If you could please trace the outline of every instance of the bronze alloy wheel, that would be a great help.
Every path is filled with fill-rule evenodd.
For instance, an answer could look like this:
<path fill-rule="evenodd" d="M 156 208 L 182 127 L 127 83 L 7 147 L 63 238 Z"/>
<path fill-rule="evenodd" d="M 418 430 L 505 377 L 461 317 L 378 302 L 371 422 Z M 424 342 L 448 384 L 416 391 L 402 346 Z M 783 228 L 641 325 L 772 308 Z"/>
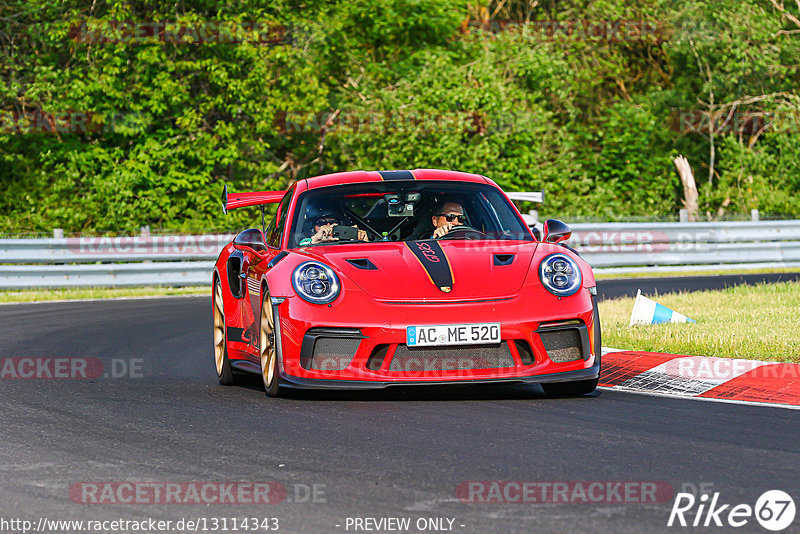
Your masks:
<path fill-rule="evenodd" d="M 280 391 L 279 386 L 279 379 L 277 371 L 277 357 L 276 353 L 274 316 L 270 298 L 266 289 L 262 298 L 259 342 L 261 369 L 262 379 L 267 395 L 273 397 L 279 396 Z"/>
<path fill-rule="evenodd" d="M 217 279 L 214 284 L 213 303 L 213 337 L 215 365 L 219 382 L 224 385 L 232 385 L 236 382 L 229 361 L 227 352 L 226 331 L 223 294 L 220 281 Z"/>

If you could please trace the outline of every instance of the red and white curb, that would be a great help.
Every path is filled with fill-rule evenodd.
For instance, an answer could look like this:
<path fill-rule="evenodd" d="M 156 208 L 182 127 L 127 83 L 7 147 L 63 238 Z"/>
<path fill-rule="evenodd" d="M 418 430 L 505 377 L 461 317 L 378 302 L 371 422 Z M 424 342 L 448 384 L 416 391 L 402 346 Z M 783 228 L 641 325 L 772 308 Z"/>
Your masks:
<path fill-rule="evenodd" d="M 608 349 L 603 351 L 602 368 L 598 387 L 660 395 L 749 404 L 777 406 L 787 408 L 800 409 L 800 364 L 712 357 L 683 356 L 670 354 Z"/>

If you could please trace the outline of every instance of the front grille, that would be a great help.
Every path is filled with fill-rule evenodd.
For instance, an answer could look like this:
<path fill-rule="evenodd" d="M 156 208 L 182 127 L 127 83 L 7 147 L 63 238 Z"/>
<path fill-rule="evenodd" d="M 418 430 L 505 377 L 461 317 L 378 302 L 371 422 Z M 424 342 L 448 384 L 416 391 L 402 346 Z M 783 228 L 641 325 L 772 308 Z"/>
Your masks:
<path fill-rule="evenodd" d="M 514 361 L 506 341 L 497 346 L 432 347 L 410 349 L 404 344 L 398 345 L 389 367 L 389 371 L 398 372 L 440 371 L 453 370 L 505 368 L 514 366 Z"/>
<path fill-rule="evenodd" d="M 546 332 L 540 332 L 541 339 L 551 361 L 561 363 L 583 359 L 581 337 L 578 329 L 572 328 L 567 329 L 557 330 Z"/>
<path fill-rule="evenodd" d="M 309 368 L 315 370 L 338 371 L 345 369 L 351 362 L 360 343 L 360 339 L 354 338 L 333 338 L 319 337 L 314 344 L 313 352 Z"/>

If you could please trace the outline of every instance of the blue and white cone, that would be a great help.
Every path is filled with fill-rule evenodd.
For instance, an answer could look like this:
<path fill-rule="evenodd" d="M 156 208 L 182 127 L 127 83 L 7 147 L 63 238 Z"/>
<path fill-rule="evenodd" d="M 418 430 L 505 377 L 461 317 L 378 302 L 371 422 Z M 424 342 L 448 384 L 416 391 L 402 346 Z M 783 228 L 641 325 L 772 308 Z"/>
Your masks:
<path fill-rule="evenodd" d="M 644 324 L 679 323 L 696 323 L 696 321 L 670 309 L 648 298 L 641 295 L 641 290 L 638 290 L 631 316 L 629 326 Z"/>

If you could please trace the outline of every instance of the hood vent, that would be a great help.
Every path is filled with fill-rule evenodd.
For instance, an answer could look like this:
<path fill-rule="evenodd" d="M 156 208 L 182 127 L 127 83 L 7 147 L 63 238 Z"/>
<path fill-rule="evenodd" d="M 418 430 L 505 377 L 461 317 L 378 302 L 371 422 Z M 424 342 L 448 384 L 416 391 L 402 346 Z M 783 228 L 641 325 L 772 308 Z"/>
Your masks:
<path fill-rule="evenodd" d="M 356 259 L 346 259 L 346 261 L 355 267 L 359 269 L 366 270 L 377 270 L 377 268 L 374 263 L 373 263 L 367 258 L 358 258 Z"/>

